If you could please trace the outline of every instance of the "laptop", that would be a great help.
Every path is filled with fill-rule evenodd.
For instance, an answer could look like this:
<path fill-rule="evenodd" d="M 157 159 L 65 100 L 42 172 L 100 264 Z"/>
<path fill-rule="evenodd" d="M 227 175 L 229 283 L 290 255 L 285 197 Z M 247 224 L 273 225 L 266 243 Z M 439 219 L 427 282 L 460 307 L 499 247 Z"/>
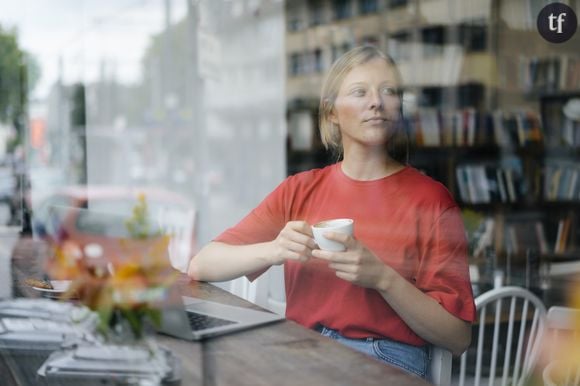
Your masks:
<path fill-rule="evenodd" d="M 163 304 L 162 311 L 161 326 L 156 330 L 160 333 L 187 340 L 202 340 L 208 338 L 284 320 L 284 316 L 264 311 L 260 311 L 218 303 L 193 297 L 180 296 L 174 291 L 170 291 L 170 298 Z"/>

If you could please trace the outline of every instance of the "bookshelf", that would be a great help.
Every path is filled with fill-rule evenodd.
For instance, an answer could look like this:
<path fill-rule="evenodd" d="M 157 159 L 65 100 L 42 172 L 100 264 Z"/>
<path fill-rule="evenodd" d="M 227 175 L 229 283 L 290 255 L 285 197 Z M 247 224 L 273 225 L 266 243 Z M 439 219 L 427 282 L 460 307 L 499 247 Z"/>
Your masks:
<path fill-rule="evenodd" d="M 414 65 L 420 73 L 439 57 L 450 67 L 456 61 L 450 59 L 454 50 L 462 55 L 461 65 L 455 67 L 455 72 L 440 71 L 440 83 L 417 81 L 408 89 L 418 94 L 419 106 L 413 115 L 407 117 L 413 152 L 410 163 L 444 183 L 455 197 L 467 218 L 471 260 L 480 273 L 490 269 L 502 269 L 508 282 L 518 285 L 528 285 L 537 289 L 546 286 L 539 274 L 555 264 L 580 260 L 580 226 L 578 219 L 580 204 L 580 85 L 580 56 L 577 52 L 580 40 L 577 35 L 566 44 L 556 45 L 544 42 L 535 29 L 534 2 L 493 2 L 490 10 L 470 19 L 438 20 L 437 27 L 422 23 L 418 33 L 398 31 L 399 36 L 414 37 L 415 43 L 427 45 L 429 55 L 416 55 L 413 59 L 425 62 L 423 67 Z M 564 112 L 566 108 L 578 114 L 578 120 L 570 120 Z M 486 286 L 491 284 L 489 272 L 479 276 Z M 430 2 L 434 8 L 436 1 L 419 1 L 418 12 Z"/>
<path fill-rule="evenodd" d="M 488 2 L 473 0 L 410 0 L 406 1 L 388 1 L 376 12 L 383 22 L 374 42 L 394 57 L 403 76 L 405 121 L 410 143 L 410 164 L 443 183 L 453 195 L 463 211 L 470 246 L 471 262 L 481 272 L 491 269 L 503 269 L 507 282 L 518 285 L 545 286 L 537 276 L 552 265 L 580 260 L 580 83 L 580 32 L 564 44 L 550 44 L 543 40 L 536 29 L 536 17 L 541 8 L 539 2 L 531 0 Z M 289 173 L 326 165 L 335 161 L 326 155 L 318 138 L 315 105 L 312 105 L 311 149 L 289 150 Z M 349 18 L 339 26 L 349 29 L 349 47 L 368 42 L 369 31 Z M 578 120 L 569 120 L 564 109 L 578 111 Z M 485 285 L 490 285 L 489 273 L 480 275 Z"/>

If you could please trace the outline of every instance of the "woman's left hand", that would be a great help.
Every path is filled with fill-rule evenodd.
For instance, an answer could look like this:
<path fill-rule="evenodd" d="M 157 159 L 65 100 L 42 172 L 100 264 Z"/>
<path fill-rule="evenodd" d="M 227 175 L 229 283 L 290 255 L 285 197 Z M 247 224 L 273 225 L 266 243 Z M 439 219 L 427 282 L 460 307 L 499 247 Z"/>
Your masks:
<path fill-rule="evenodd" d="M 329 268 L 335 270 L 336 276 L 359 286 L 381 290 L 386 290 L 390 281 L 390 275 L 393 271 L 390 267 L 377 257 L 360 242 L 353 237 L 343 233 L 335 232 L 328 232 L 323 235 L 328 239 L 339 242 L 346 246 L 346 250 L 341 252 L 336 252 L 317 249 L 312 251 L 312 256 L 329 261 Z"/>

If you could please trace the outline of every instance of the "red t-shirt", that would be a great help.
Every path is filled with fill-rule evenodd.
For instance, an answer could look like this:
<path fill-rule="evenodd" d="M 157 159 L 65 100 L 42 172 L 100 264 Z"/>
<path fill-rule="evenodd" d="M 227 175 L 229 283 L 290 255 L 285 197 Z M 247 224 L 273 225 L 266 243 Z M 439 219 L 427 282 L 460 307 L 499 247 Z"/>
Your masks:
<path fill-rule="evenodd" d="M 312 224 L 332 218 L 354 218 L 354 237 L 406 279 L 426 294 L 435 299 L 449 312 L 461 319 L 473 322 L 475 309 L 468 271 L 466 239 L 459 208 L 444 186 L 410 167 L 381 179 L 370 181 L 358 181 L 345 176 L 339 163 L 322 169 L 317 169 L 291 176 L 283 182 L 237 225 L 221 234 L 215 241 L 231 244 L 250 244 L 274 240 L 288 221 L 302 220 Z M 407 326 L 376 290 L 361 287 L 336 277 L 326 261 L 312 259 L 307 262 L 288 261 L 284 263 L 287 308 L 286 317 L 310 328 L 320 324 L 338 331 L 348 338 L 385 337 L 417 346 L 427 343 Z"/>

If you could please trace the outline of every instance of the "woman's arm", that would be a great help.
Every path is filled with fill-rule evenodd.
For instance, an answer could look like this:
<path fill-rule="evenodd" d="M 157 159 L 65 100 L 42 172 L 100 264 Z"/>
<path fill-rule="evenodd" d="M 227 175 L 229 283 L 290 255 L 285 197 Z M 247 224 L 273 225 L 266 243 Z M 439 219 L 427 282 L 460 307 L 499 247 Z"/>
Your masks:
<path fill-rule="evenodd" d="M 378 291 L 393 309 L 415 333 L 425 340 L 435 345 L 449 349 L 456 356 L 461 355 L 469 346 L 471 339 L 471 324 L 456 317 L 443 308 L 437 301 L 424 293 L 390 268 L 391 273 L 385 273 L 385 278 L 379 286 Z"/>
<path fill-rule="evenodd" d="M 344 252 L 332 252 L 320 250 L 313 250 L 313 256 L 330 261 L 329 267 L 335 270 L 338 277 L 363 287 L 376 289 L 385 300 L 409 327 L 419 336 L 432 344 L 449 349 L 455 355 L 460 355 L 468 346 L 471 340 L 471 324 L 454 316 L 442 307 L 438 302 L 421 291 L 378 258 L 361 243 L 352 237 L 341 233 L 329 232 L 324 237 L 343 243 L 348 249 Z"/>
<path fill-rule="evenodd" d="M 188 270 L 188 275 L 195 280 L 206 281 L 224 281 L 233 279 L 265 269 L 275 264 L 273 260 L 272 246 L 270 242 L 248 245 L 230 245 L 219 242 L 209 242 L 190 262 Z"/>
<path fill-rule="evenodd" d="M 309 224 L 303 221 L 292 221 L 287 223 L 274 241 L 247 245 L 231 245 L 219 242 L 211 242 L 200 251 L 190 262 L 188 269 L 188 275 L 195 280 L 208 281 L 223 281 L 254 273 L 266 269 L 272 265 L 278 265 L 289 259 L 304 261 L 311 257 L 311 251 L 316 247 Z"/>

